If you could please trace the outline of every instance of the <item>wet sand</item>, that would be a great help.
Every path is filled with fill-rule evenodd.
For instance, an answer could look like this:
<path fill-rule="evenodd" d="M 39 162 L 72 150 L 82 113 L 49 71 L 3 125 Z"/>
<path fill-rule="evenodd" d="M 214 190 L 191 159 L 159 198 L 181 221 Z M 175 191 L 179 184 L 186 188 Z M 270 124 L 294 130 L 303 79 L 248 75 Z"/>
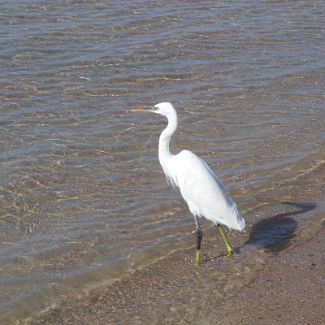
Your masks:
<path fill-rule="evenodd" d="M 214 235 L 212 230 L 206 232 L 204 239 L 204 261 L 200 269 L 193 266 L 194 247 L 184 251 L 179 251 L 151 265 L 136 270 L 130 275 L 111 285 L 95 289 L 84 295 L 64 297 L 63 303 L 51 310 L 29 319 L 24 322 L 33 324 L 261 324 L 325 324 L 325 255 L 324 174 L 325 170 L 323 162 L 317 169 L 266 195 L 270 202 L 285 202 L 292 207 L 287 212 L 279 213 L 272 217 L 251 225 L 247 215 L 248 227 L 235 244 L 238 255 L 230 258 L 222 256 L 224 248 L 220 238 Z M 263 235 L 269 238 L 274 230 L 281 231 L 286 228 L 286 235 L 267 243 L 260 239 Z"/>
<path fill-rule="evenodd" d="M 310 234 L 306 237 L 303 230 L 299 231 L 296 239 L 292 247 L 279 254 L 269 259 L 267 264 L 254 280 L 239 292 L 236 296 L 231 298 L 222 305 L 218 307 L 216 312 L 209 315 L 204 319 L 206 324 L 324 324 L 325 320 L 324 304 L 325 302 L 325 274 L 324 241 L 325 229 L 323 227 L 314 234 Z M 316 220 L 322 222 L 324 227 L 324 220 Z M 305 242 L 299 244 L 300 239 Z"/>

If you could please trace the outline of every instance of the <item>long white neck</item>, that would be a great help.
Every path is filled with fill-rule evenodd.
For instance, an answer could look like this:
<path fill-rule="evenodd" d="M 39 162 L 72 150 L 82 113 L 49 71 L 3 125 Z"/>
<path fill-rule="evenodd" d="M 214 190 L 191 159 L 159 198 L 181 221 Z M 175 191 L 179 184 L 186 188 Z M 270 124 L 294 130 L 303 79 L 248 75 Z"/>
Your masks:
<path fill-rule="evenodd" d="M 175 111 L 167 116 L 168 121 L 168 125 L 163 131 L 160 136 L 159 141 L 159 149 L 158 154 L 160 163 L 165 173 L 167 172 L 167 167 L 168 159 L 172 157 L 173 156 L 169 148 L 171 137 L 173 135 L 177 128 L 177 116 Z"/>

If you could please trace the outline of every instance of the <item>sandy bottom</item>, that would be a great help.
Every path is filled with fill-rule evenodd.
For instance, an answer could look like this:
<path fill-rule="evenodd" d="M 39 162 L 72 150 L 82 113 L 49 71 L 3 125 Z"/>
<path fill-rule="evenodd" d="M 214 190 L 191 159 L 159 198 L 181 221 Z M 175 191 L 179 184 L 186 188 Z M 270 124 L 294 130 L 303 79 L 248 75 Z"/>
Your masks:
<path fill-rule="evenodd" d="M 224 247 L 220 238 L 216 236 L 206 236 L 204 242 L 204 261 L 200 269 L 193 266 L 194 248 L 178 252 L 140 270 L 135 271 L 127 277 L 110 286 L 95 289 L 85 296 L 65 298 L 63 304 L 31 321 L 31 324 L 223 324 L 325 324 L 325 247 L 324 182 L 321 176 L 325 173 L 323 165 L 317 171 L 299 178 L 274 194 L 272 200 L 295 202 L 290 210 L 248 227 L 246 234 L 235 237 L 237 242 L 237 256 L 228 258 L 223 256 Z M 269 238 L 276 235 L 282 231 L 282 236 L 272 241 L 263 241 L 263 234 Z"/>

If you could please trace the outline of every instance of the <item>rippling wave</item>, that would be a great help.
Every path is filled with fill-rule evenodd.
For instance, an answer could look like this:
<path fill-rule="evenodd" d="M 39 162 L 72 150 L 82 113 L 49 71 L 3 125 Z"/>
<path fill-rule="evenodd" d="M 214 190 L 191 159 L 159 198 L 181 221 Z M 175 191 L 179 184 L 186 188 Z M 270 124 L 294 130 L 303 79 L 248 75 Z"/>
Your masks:
<path fill-rule="evenodd" d="M 137 259 L 152 261 L 165 253 L 185 247 L 183 243 L 193 228 L 193 221 L 178 193 L 168 188 L 157 159 L 158 136 L 167 122 L 156 116 L 132 115 L 129 108 L 136 104 L 151 105 L 161 101 L 172 101 L 179 113 L 179 129 L 172 142 L 172 151 L 189 148 L 202 157 L 218 172 L 226 187 L 233 195 L 243 213 L 264 204 L 253 199 L 257 193 L 263 193 L 324 163 L 324 79 L 325 63 L 322 49 L 325 12 L 320 1 L 298 1 L 292 2 L 264 1 L 173 2 L 123 1 L 56 1 L 49 3 L 36 1 L 5 1 L 1 3 L 0 74 L 1 113 L 0 120 L 0 164 L 1 168 L 0 189 L 1 206 L 0 211 L 0 309 L 12 308 L 34 294 L 67 280 L 103 271 L 107 278 L 117 264 L 120 276 L 128 272 Z"/>

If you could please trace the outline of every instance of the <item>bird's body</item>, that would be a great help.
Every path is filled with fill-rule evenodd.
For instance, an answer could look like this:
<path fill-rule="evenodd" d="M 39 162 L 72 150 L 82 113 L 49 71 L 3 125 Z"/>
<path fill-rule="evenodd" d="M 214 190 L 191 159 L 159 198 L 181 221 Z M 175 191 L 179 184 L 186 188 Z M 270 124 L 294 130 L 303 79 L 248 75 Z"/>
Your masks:
<path fill-rule="evenodd" d="M 170 152 L 169 146 L 171 138 L 177 128 L 177 116 L 176 111 L 170 103 L 164 102 L 156 105 L 148 111 L 166 116 L 168 120 L 168 124 L 161 134 L 159 140 L 159 147 L 158 154 L 160 163 L 167 178 L 173 186 L 177 186 L 194 217 L 198 232 L 196 264 L 199 264 L 200 257 L 199 253 L 202 234 L 197 217 L 204 217 L 217 225 L 221 234 L 225 241 L 228 255 L 232 254 L 232 248 L 220 224 L 236 230 L 243 230 L 245 226 L 245 221 L 238 211 L 235 203 L 226 192 L 222 183 L 209 166 L 195 154 L 188 150 L 183 150 L 179 153 L 175 155 Z M 133 111 L 145 111 L 141 108 L 137 108 Z"/>
<path fill-rule="evenodd" d="M 238 211 L 236 205 L 229 195 L 225 191 L 222 183 L 215 174 L 205 162 L 189 150 L 183 150 L 179 153 L 171 157 L 163 168 L 166 175 L 171 181 L 171 183 L 179 187 L 180 191 L 192 214 L 198 217 L 204 217 L 214 223 L 220 223 L 230 228 L 237 230 L 242 230 L 245 225 L 244 220 Z"/>

